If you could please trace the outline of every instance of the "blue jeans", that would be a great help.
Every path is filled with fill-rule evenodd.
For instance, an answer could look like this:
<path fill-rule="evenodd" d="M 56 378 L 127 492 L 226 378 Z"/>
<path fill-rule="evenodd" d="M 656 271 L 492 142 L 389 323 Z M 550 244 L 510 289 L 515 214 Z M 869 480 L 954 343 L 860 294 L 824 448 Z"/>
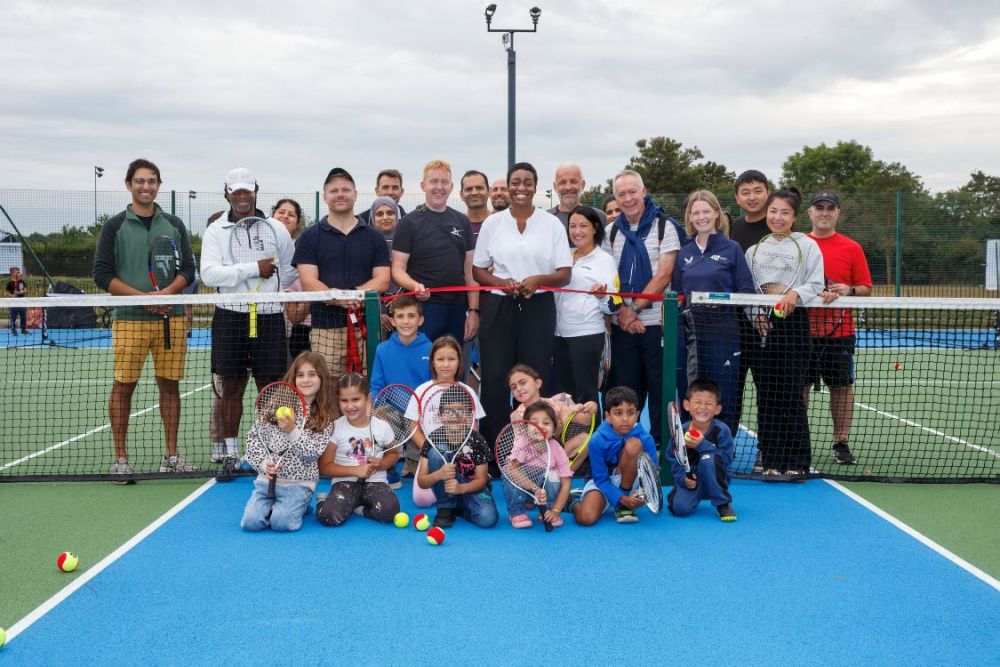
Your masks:
<path fill-rule="evenodd" d="M 268 480 L 255 479 L 254 489 L 246 505 L 240 526 L 246 531 L 258 531 L 268 528 L 279 531 L 294 531 L 299 529 L 313 492 L 311 488 L 303 484 L 277 484 L 275 493 L 276 500 L 267 499 Z"/>
<path fill-rule="evenodd" d="M 491 492 L 491 486 L 489 482 L 478 492 L 463 494 L 455 496 L 444 491 L 444 481 L 433 484 L 433 490 L 437 499 L 436 505 L 437 509 L 445 509 L 458 510 L 474 525 L 484 528 L 494 527 L 498 520 L 498 511 Z M 427 459 L 427 472 L 435 472 L 444 465 L 444 459 L 431 447 Z M 460 483 L 467 483 L 472 480 L 460 474 L 456 474 L 456 480 Z"/>
<path fill-rule="evenodd" d="M 528 501 L 535 503 L 535 499 L 533 495 L 528 494 L 512 484 L 505 477 L 503 480 L 503 487 L 507 502 L 508 515 L 512 517 L 526 512 L 524 503 Z M 554 480 L 548 479 L 544 486 L 547 495 L 547 499 L 550 506 L 558 496 L 561 486 L 561 480 Z"/>

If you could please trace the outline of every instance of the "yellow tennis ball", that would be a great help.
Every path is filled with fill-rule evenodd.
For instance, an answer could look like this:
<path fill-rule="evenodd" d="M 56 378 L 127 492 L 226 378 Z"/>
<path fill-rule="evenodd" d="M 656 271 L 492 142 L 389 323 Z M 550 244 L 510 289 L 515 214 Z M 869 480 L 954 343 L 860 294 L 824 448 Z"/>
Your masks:
<path fill-rule="evenodd" d="M 5 644 L 6 640 L 6 635 L 5 631 L 1 626 L 0 628 L 0 647 L 1 647 Z"/>
<path fill-rule="evenodd" d="M 280 418 L 289 419 L 292 417 L 292 411 L 290 407 L 286 406 L 281 406 L 277 408 L 275 413 L 276 417 Z"/>
<path fill-rule="evenodd" d="M 62 552 L 57 559 L 57 567 L 64 572 L 71 572 L 75 570 L 80 562 L 78 558 L 73 552 Z"/>
<path fill-rule="evenodd" d="M 431 525 L 431 521 L 429 517 L 425 514 L 421 513 L 416 515 L 413 520 L 413 524 L 416 529 L 422 531 L 426 531 Z"/>
<path fill-rule="evenodd" d="M 407 513 L 404 512 L 400 512 L 395 515 L 393 523 L 398 528 L 405 528 L 409 523 L 409 517 Z"/>
<path fill-rule="evenodd" d="M 783 308 L 783 304 L 780 302 L 774 306 L 773 311 L 774 316 L 778 318 L 785 318 L 786 314 Z"/>

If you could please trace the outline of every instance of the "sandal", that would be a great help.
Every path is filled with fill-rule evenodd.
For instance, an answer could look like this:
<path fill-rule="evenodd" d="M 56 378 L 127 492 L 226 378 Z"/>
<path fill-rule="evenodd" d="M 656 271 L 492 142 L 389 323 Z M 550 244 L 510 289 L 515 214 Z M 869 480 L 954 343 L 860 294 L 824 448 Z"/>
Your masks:
<path fill-rule="evenodd" d="M 565 524 L 561 516 L 556 516 L 556 518 L 551 521 L 550 520 L 550 525 L 555 528 L 556 527 L 561 527 Z"/>
<path fill-rule="evenodd" d="M 513 527 L 518 529 L 525 528 L 530 528 L 532 525 L 532 521 L 527 515 L 522 513 L 514 516 L 510 517 L 510 522 Z"/>

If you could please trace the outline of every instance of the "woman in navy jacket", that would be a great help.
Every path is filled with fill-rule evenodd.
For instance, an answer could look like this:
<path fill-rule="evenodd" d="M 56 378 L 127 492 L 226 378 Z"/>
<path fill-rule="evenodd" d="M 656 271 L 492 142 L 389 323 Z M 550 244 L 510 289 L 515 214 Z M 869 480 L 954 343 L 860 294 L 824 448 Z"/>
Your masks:
<path fill-rule="evenodd" d="M 685 228 L 692 241 L 681 248 L 676 261 L 671 284 L 673 290 L 684 295 L 679 341 L 678 374 L 678 395 L 684 397 L 688 382 L 700 378 L 713 379 L 722 389 L 722 412 L 719 418 L 729 427 L 734 436 L 737 432 L 736 411 L 738 368 L 740 310 L 734 306 L 708 304 L 693 306 L 690 302 L 690 294 L 697 291 L 723 293 L 754 293 L 754 287 L 751 273 L 740 245 L 728 239 L 728 217 L 724 215 L 716 196 L 708 190 L 696 190 L 689 195 L 685 213 Z"/>

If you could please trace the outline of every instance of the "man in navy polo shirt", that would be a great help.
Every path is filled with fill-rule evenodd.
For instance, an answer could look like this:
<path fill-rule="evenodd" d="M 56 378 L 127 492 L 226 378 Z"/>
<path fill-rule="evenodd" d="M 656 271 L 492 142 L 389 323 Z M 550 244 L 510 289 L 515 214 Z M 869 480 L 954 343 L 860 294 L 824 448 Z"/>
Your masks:
<path fill-rule="evenodd" d="M 304 232 L 298 241 L 293 263 L 298 269 L 304 291 L 320 291 L 330 289 L 370 290 L 383 293 L 389 288 L 390 256 L 385 240 L 380 232 L 360 221 L 353 213 L 357 192 L 354 179 L 346 170 L 338 167 L 330 171 L 323 185 L 323 195 L 329 213 Z M 312 302 L 310 309 L 312 328 L 310 335 L 311 349 L 324 355 L 334 378 L 351 371 L 365 372 L 365 344 L 360 324 L 363 320 L 361 300 L 337 300 L 328 303 Z"/>

